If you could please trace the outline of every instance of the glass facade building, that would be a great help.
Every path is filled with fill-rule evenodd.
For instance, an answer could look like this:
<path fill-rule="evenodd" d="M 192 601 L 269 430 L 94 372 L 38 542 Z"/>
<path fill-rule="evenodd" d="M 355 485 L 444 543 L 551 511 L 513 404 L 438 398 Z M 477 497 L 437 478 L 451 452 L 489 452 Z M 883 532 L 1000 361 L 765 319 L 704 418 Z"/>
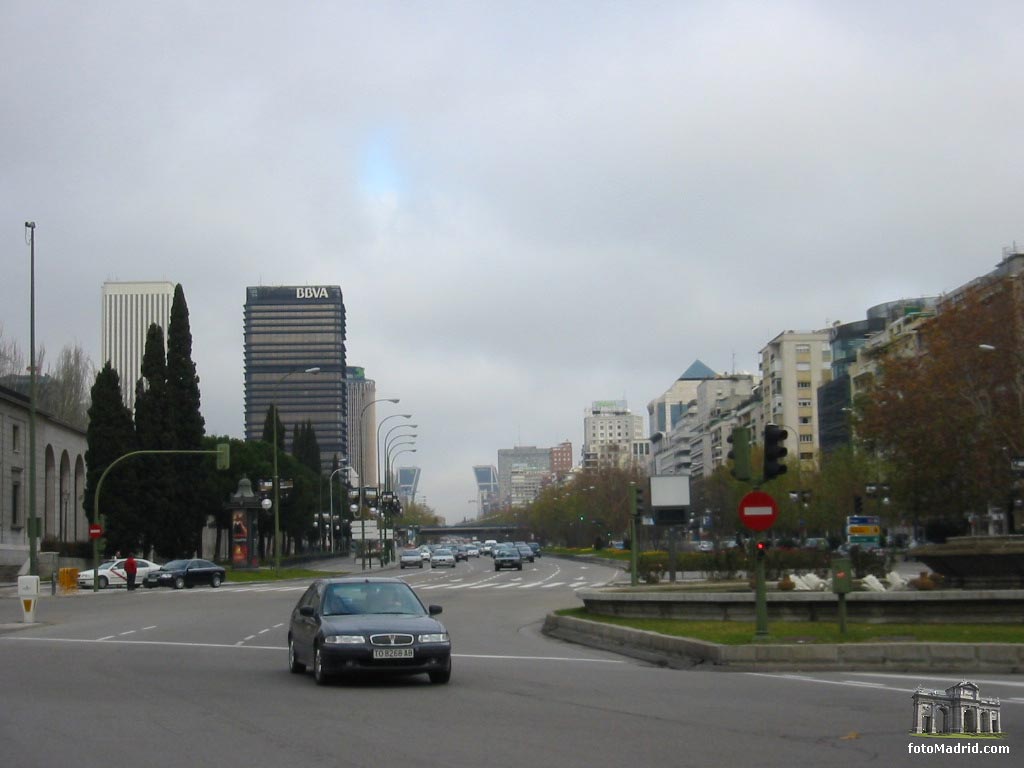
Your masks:
<path fill-rule="evenodd" d="M 270 405 L 276 403 L 280 421 L 284 426 L 286 450 L 290 451 L 295 426 L 311 421 L 320 447 L 322 468 L 329 471 L 336 456 L 339 461 L 347 457 L 346 348 L 345 311 L 340 287 L 336 286 L 247 287 L 244 317 L 245 439 L 260 441 Z M 317 373 L 304 373 L 310 368 L 320 368 Z"/>

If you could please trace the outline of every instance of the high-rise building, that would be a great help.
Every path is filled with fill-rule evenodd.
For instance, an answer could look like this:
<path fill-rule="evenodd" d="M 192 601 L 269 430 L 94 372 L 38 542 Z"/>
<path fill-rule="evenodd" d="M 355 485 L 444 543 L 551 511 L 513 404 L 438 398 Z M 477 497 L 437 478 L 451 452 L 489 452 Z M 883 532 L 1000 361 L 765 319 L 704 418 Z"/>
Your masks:
<path fill-rule="evenodd" d="M 378 483 L 377 471 L 376 426 L 376 388 L 375 381 L 365 377 L 365 368 L 348 366 L 346 370 L 348 429 L 348 465 L 355 474 L 353 479 L 362 471 L 366 477 L 361 479 L 360 484 L 367 487 L 376 487 Z M 367 457 L 365 463 L 360 460 L 363 455 Z"/>
<path fill-rule="evenodd" d="M 492 465 L 475 465 L 473 469 L 477 487 L 478 516 L 483 517 L 499 508 L 499 486 L 497 469 Z"/>
<path fill-rule="evenodd" d="M 345 313 L 341 289 L 337 286 L 248 287 L 244 309 L 245 435 L 247 440 L 260 440 L 271 404 L 275 404 L 285 432 L 285 448 L 289 450 L 295 426 L 311 421 L 320 448 L 322 469 L 329 470 L 336 456 L 339 461 L 348 455 L 346 384 Z"/>
<path fill-rule="evenodd" d="M 523 473 L 551 473 L 551 449 L 532 446 L 519 446 L 509 449 L 498 449 L 498 476 L 500 503 L 504 505 L 512 502 L 513 493 L 512 472 Z"/>
<path fill-rule="evenodd" d="M 155 323 L 162 329 L 166 340 L 174 294 L 175 284 L 167 281 L 152 282 L 104 282 L 102 289 L 101 324 L 101 358 L 104 363 L 109 361 L 119 376 L 123 400 L 129 409 L 134 410 L 136 384 L 141 375 L 141 365 L 144 353 L 146 337 L 150 326 Z"/>
<path fill-rule="evenodd" d="M 395 491 L 402 503 L 406 505 L 415 500 L 415 496 L 418 491 L 418 485 L 420 478 L 421 471 L 420 467 L 410 466 L 395 468 Z"/>

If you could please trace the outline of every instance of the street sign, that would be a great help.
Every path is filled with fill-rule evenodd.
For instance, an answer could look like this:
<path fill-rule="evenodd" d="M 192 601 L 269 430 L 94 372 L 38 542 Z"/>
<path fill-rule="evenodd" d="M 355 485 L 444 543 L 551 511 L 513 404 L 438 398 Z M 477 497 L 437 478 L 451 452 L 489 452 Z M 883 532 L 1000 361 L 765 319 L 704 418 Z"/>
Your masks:
<path fill-rule="evenodd" d="M 880 518 L 877 516 L 847 516 L 847 526 L 860 525 L 880 525 Z"/>
<path fill-rule="evenodd" d="M 102 530 L 100 524 L 90 524 L 89 529 L 89 539 L 96 539 L 101 538 L 102 534 Z"/>
<path fill-rule="evenodd" d="M 880 539 L 878 536 L 856 535 L 850 535 L 848 538 L 848 543 L 852 545 L 855 544 L 861 545 L 866 544 L 877 546 L 880 544 Z"/>
<path fill-rule="evenodd" d="M 762 491 L 751 491 L 742 498 L 739 504 L 738 512 L 741 522 L 749 529 L 755 531 L 766 531 L 772 526 L 778 515 L 778 507 L 771 495 Z"/>
<path fill-rule="evenodd" d="M 880 527 L 876 525 L 850 525 L 847 529 L 848 535 L 866 536 L 877 537 L 881 535 Z"/>

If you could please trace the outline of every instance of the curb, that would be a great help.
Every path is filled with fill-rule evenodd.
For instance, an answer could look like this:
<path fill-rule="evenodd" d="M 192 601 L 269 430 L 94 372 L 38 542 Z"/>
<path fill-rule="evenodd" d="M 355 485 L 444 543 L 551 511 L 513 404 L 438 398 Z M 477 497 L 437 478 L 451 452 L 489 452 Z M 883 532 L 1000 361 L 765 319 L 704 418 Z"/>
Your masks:
<path fill-rule="evenodd" d="M 1024 673 L 1024 644 L 906 643 L 803 644 L 723 645 L 548 613 L 542 629 L 544 635 L 678 669 L 700 667 L 728 671 L 786 671 L 865 670 L 894 672 L 953 671 L 999 673 Z"/>

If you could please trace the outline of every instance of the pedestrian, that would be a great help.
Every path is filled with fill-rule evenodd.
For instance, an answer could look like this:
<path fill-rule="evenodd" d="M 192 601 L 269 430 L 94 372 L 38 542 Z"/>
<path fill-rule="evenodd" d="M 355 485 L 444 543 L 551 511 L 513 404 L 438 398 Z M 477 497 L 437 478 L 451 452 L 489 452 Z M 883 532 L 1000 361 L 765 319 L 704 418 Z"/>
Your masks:
<path fill-rule="evenodd" d="M 132 553 L 129 553 L 123 567 L 125 571 L 127 582 L 127 590 L 131 591 L 135 589 L 135 585 L 137 570 L 137 564 Z"/>

